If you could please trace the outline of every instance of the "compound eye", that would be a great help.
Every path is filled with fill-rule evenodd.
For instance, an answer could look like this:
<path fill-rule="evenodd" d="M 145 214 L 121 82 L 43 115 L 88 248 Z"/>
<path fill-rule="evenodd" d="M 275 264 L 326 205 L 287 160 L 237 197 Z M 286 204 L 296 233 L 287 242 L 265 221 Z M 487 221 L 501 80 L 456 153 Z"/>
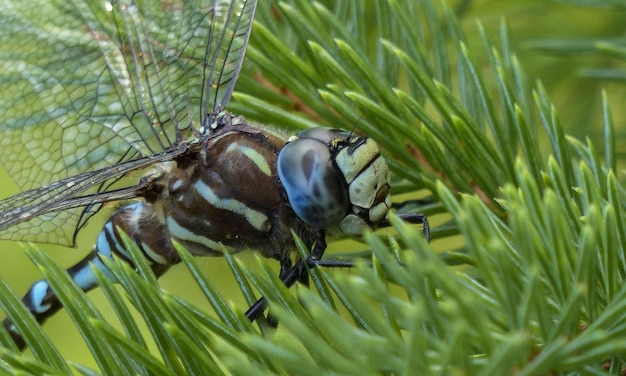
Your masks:
<path fill-rule="evenodd" d="M 302 139 L 307 138 L 314 139 L 318 140 L 326 145 L 327 147 L 337 140 L 343 140 L 347 141 L 352 137 L 352 133 L 344 130 L 336 129 L 332 129 L 319 127 L 317 128 L 310 128 L 302 131 L 298 133 L 297 138 Z"/>
<path fill-rule="evenodd" d="M 311 226 L 322 229 L 338 225 L 346 215 L 349 207 L 348 193 L 345 181 L 333 164 L 332 157 L 328 145 L 315 138 L 300 138 L 288 144 L 280 151 L 277 164 L 278 174 L 287 194 L 291 206 L 298 217 Z"/>

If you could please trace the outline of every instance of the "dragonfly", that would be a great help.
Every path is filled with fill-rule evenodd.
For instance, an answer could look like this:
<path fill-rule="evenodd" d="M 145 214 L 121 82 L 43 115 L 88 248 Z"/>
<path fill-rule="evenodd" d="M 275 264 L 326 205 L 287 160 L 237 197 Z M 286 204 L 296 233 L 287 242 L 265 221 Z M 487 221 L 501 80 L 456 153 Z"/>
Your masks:
<path fill-rule="evenodd" d="M 22 192 L 0 201 L 0 239 L 53 243 L 75 246 L 77 234 L 106 203 L 122 203 L 105 222 L 90 253 L 66 271 L 85 292 L 97 286 L 91 265 L 107 273 L 103 260 L 117 256 L 133 265 L 121 239 L 123 233 L 129 236 L 159 276 L 180 260 L 173 243 L 178 242 L 196 256 L 221 256 L 224 248 L 231 252 L 252 249 L 280 263 L 280 278 L 287 286 L 306 281 L 309 268 L 322 265 L 327 234 L 338 232 L 358 238 L 365 229 L 389 226 L 387 215 L 392 206 L 389 169 L 375 141 L 350 131 L 324 128 L 307 129 L 288 139 L 266 127 L 252 125 L 242 117 L 225 111 L 242 67 L 257 4 L 256 0 L 205 1 L 109 0 L 103 2 L 51 0 L 37 11 L 46 17 L 35 17 L 29 4 L 6 2 L 1 22 L 14 32 L 0 36 L 5 46 L 12 37 L 24 42 L 12 50 L 0 49 L 0 108 L 8 109 L 0 125 L 0 161 Z M 40 324 L 62 308 L 46 280 L 34 282 L 22 300 Z M 425 237 L 429 237 L 428 219 L 421 213 L 405 213 L 400 216 L 411 223 L 422 224 Z M 21 350 L 27 345 L 14 323 L 5 318 L 3 325 Z M 312 252 L 304 261 L 295 255 L 294 232 Z M 245 313 L 252 321 L 264 313 L 265 303 L 263 297 Z"/>

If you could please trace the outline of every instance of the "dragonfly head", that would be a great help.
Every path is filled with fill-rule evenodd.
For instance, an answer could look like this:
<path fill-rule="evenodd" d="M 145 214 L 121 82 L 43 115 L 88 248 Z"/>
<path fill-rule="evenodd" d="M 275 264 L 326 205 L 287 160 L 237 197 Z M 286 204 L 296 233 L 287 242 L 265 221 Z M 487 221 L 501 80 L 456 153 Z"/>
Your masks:
<path fill-rule="evenodd" d="M 391 206 L 390 185 L 388 166 L 380 153 L 379 147 L 372 139 L 342 130 L 323 128 L 313 128 L 299 133 L 291 138 L 278 155 L 278 174 L 285 189 L 291 206 L 298 217 L 311 226 L 321 229 L 331 228 L 336 226 L 348 236 L 360 236 L 364 229 L 371 228 L 384 219 Z"/>

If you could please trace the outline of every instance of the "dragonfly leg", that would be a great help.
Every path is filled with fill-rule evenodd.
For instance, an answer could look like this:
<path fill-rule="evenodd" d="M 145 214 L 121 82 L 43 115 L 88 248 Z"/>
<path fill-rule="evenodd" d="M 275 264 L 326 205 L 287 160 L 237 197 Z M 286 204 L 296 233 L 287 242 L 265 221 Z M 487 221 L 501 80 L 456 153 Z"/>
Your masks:
<path fill-rule="evenodd" d="M 402 213 L 397 216 L 408 223 L 417 224 L 422 224 L 423 226 L 422 231 L 427 242 L 431 241 L 430 240 L 430 226 L 426 215 L 419 213 Z M 390 227 L 391 225 L 388 219 L 386 217 L 378 226 L 379 228 Z"/>
<path fill-rule="evenodd" d="M 426 197 L 428 198 L 406 200 L 402 202 L 392 204 L 392 208 L 398 211 L 403 212 L 408 212 L 413 211 L 418 208 L 421 207 L 433 204 L 436 202 L 432 197 Z"/>
<path fill-rule="evenodd" d="M 423 229 L 422 231 L 426 240 L 430 242 L 430 228 L 428 220 L 424 214 L 416 213 L 403 213 L 398 215 L 401 219 L 409 223 L 416 224 L 423 224 Z M 318 266 L 316 267 L 337 268 L 350 268 L 355 266 L 355 264 L 352 260 L 330 259 L 318 259 L 310 261 L 314 264 L 309 265 L 309 267 Z M 391 223 L 386 219 L 380 223 L 379 228 L 390 227 Z"/>
<path fill-rule="evenodd" d="M 290 261 L 288 265 L 281 260 L 281 270 L 280 277 L 287 287 L 290 287 L 298 281 L 308 285 L 308 269 L 315 267 L 348 268 L 353 267 L 354 263 L 349 260 L 321 260 L 327 246 L 323 232 L 317 233 L 317 242 L 309 257 L 305 260 L 300 260 L 292 267 Z M 423 225 L 423 233 L 426 240 L 430 242 L 430 228 L 428 220 L 424 214 L 418 213 L 403 213 L 398 215 L 403 220 L 410 223 Z M 266 300 L 262 297 L 246 311 L 246 317 L 252 321 L 256 320 L 263 312 L 266 307 Z M 380 223 L 378 227 L 388 227 L 392 225 L 386 218 Z"/>
<path fill-rule="evenodd" d="M 317 242 L 310 255 L 306 260 L 300 260 L 292 267 L 290 261 L 288 265 L 281 260 L 281 270 L 280 277 L 287 287 L 291 287 L 296 282 L 308 283 L 308 269 L 315 267 L 330 267 L 349 268 L 354 266 L 353 262 L 349 260 L 321 260 L 327 246 L 323 232 L 317 233 Z M 403 213 L 398 215 L 403 220 L 410 223 L 423 225 L 423 234 L 427 241 L 430 241 L 430 228 L 428 220 L 424 214 L 418 213 Z M 266 307 L 266 300 L 262 297 L 246 311 L 246 317 L 252 321 L 256 320 L 263 312 Z M 391 226 L 389 221 L 385 218 L 378 227 L 387 227 Z"/>
<path fill-rule="evenodd" d="M 327 247 L 325 239 L 325 235 L 323 231 L 319 231 L 316 235 L 316 243 L 311 253 L 306 260 L 298 260 L 295 265 L 284 263 L 281 259 L 281 270 L 280 277 L 283 282 L 288 288 L 298 282 L 308 285 L 308 269 L 315 267 L 323 255 Z M 262 297 L 245 312 L 247 318 L 251 321 L 253 321 L 260 317 L 265 309 L 267 304 L 265 298 Z M 272 318 L 270 324 L 275 321 Z"/>

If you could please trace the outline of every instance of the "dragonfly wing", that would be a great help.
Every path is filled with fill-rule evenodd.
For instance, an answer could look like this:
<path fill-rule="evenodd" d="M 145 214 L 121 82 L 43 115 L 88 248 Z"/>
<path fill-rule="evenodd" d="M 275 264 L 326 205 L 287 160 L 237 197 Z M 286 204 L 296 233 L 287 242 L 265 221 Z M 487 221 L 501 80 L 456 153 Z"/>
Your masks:
<path fill-rule="evenodd" d="M 195 132 L 213 109 L 223 107 L 230 97 L 242 62 L 256 4 L 255 0 L 218 1 L 214 0 L 121 0 L 101 1 L 79 0 L 46 0 L 35 6 L 30 2 L 0 0 L 0 107 L 0 163 L 21 190 L 34 190 L 3 201 L 0 210 L 4 221 L 2 238 L 67 243 L 97 207 L 90 206 L 83 212 L 76 208 L 65 214 L 47 208 L 63 207 L 80 195 L 94 195 L 112 188 L 111 182 L 124 175 L 106 172 L 111 166 L 177 148 L 182 142 L 199 136 Z M 85 183 L 80 188 L 64 189 L 63 183 Z M 96 179 L 91 179 L 88 171 L 105 171 Z M 17 222 L 21 223 L 17 229 L 6 229 Z"/>
<path fill-rule="evenodd" d="M 204 81 L 203 118 L 210 114 L 216 114 L 222 111 L 231 98 L 245 55 L 250 35 L 257 2 L 256 0 L 240 0 L 229 2 L 217 2 L 213 16 L 218 20 L 211 24 L 216 26 L 212 29 L 212 34 L 208 39 L 204 72 Z"/>
<path fill-rule="evenodd" d="M 190 1 L 176 8 L 176 1 L 107 2 L 52 0 L 38 4 L 0 0 L 3 10 L 0 14 L 0 112 L 0 161 L 20 189 L 30 189 L 87 171 L 101 168 L 141 156 L 161 152 L 174 144 L 180 119 L 191 121 L 185 112 L 189 107 L 198 105 L 200 95 L 192 93 L 187 84 L 191 79 L 201 80 L 203 58 L 186 50 L 194 48 L 188 30 L 203 20 L 208 23 L 212 3 L 200 4 Z"/>
<path fill-rule="evenodd" d="M 149 187 L 147 180 L 143 179 L 136 185 L 110 191 L 97 192 L 97 188 L 101 186 L 108 186 L 126 174 L 133 171 L 148 169 L 156 164 L 173 160 L 187 150 L 186 144 L 156 155 L 133 160 L 99 170 L 91 171 L 60 180 L 39 188 L 23 192 L 0 201 L 0 239 L 19 240 L 70 245 L 74 244 L 75 231 L 71 231 L 65 224 L 69 221 L 80 225 L 71 229 L 77 229 L 81 227 L 89 216 L 99 209 L 102 203 L 133 198 Z"/>

